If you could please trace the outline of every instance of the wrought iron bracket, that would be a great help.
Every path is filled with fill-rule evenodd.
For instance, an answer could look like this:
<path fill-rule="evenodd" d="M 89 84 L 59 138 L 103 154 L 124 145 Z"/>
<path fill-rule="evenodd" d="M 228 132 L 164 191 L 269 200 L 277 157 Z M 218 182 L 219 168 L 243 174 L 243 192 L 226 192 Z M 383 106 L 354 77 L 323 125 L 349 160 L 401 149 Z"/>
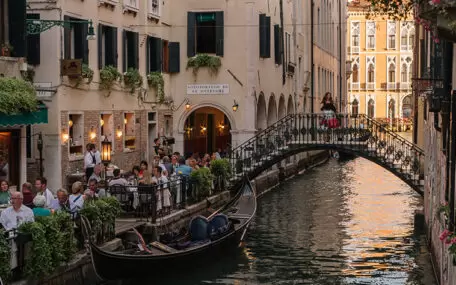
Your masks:
<path fill-rule="evenodd" d="M 58 20 L 48 20 L 30 19 L 26 19 L 26 30 L 27 34 L 32 35 L 36 35 L 46 31 L 52 28 L 52 27 L 59 26 L 68 28 L 72 24 L 88 24 L 89 26 L 89 31 L 91 26 L 93 30 L 92 21 L 90 20 L 72 20 L 68 21 Z"/>

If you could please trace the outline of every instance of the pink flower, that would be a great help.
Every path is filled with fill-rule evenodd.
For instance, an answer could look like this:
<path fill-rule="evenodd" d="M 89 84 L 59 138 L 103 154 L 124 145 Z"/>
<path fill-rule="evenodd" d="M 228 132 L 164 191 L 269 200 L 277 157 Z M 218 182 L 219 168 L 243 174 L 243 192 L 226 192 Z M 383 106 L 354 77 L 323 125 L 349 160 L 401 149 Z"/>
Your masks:
<path fill-rule="evenodd" d="M 456 237 L 453 237 L 450 241 L 451 244 L 455 244 L 456 242 Z"/>
<path fill-rule="evenodd" d="M 441 234 L 439 238 L 442 241 L 446 239 L 448 239 L 446 238 L 452 234 L 452 232 L 451 232 L 447 229 L 445 229 Z"/>
<path fill-rule="evenodd" d="M 439 43 L 439 41 L 440 43 L 439 38 L 435 37 L 434 39 L 434 43 Z"/>

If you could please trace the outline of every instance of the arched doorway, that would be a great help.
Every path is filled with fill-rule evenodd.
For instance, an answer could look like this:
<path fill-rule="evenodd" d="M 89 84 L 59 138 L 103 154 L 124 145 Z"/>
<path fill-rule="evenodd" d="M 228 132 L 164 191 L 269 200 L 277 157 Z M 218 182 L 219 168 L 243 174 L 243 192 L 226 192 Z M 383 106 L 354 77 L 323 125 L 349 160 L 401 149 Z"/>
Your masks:
<path fill-rule="evenodd" d="M 276 122 L 277 122 L 278 118 L 277 110 L 277 106 L 275 98 L 272 94 L 269 98 L 268 107 L 268 113 L 267 122 L 268 126 L 270 126 Z"/>
<path fill-rule="evenodd" d="M 402 101 L 402 117 L 407 119 L 411 118 L 412 114 L 412 104 L 411 97 L 412 96 L 408 95 L 404 97 Z"/>
<path fill-rule="evenodd" d="M 287 114 L 293 114 L 295 113 L 293 101 L 293 98 L 290 94 L 288 98 Z"/>
<path fill-rule="evenodd" d="M 286 116 L 286 113 L 285 98 L 283 94 L 280 96 L 279 103 L 278 114 L 278 118 L 280 119 Z"/>
<path fill-rule="evenodd" d="M 231 123 L 225 113 L 214 107 L 202 107 L 195 110 L 189 115 L 185 121 L 184 128 L 184 153 L 186 156 L 191 154 L 198 153 L 202 156 L 206 153 L 212 154 L 210 153 L 217 151 L 225 152 L 231 144 Z"/>
<path fill-rule="evenodd" d="M 357 99 L 354 99 L 352 102 L 351 111 L 352 115 L 358 115 L 359 111 L 359 103 Z"/>

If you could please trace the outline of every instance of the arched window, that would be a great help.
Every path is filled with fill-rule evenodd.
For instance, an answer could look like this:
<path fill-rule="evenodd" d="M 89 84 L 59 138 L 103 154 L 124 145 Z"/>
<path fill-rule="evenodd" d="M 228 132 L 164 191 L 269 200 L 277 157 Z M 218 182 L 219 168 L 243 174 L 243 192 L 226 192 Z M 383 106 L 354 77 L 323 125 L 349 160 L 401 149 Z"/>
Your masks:
<path fill-rule="evenodd" d="M 393 83 L 397 80 L 394 79 L 396 79 L 395 70 L 396 69 L 394 64 L 390 64 L 388 71 L 388 82 Z"/>
<path fill-rule="evenodd" d="M 370 99 L 368 102 L 368 107 L 367 114 L 368 112 L 368 117 L 373 118 L 375 113 L 375 103 L 373 99 Z"/>
<path fill-rule="evenodd" d="M 367 82 L 371 83 L 375 82 L 374 73 L 374 65 L 372 64 L 370 64 L 368 70 L 368 75 Z"/>
<path fill-rule="evenodd" d="M 352 82 L 356 83 L 359 82 L 358 66 L 356 63 L 355 65 L 353 65 L 352 81 Z"/>
<path fill-rule="evenodd" d="M 412 105 L 411 96 L 409 95 L 407 96 L 405 96 L 402 101 L 402 117 L 405 118 L 411 118 L 412 112 Z"/>
<path fill-rule="evenodd" d="M 408 82 L 408 71 L 407 64 L 403 63 L 405 64 L 402 64 L 401 75 L 401 80 L 402 84 L 404 82 Z"/>
<path fill-rule="evenodd" d="M 351 111 L 353 112 L 350 112 L 354 115 L 358 115 L 359 111 L 359 103 L 357 99 L 354 99 L 352 102 L 352 106 Z"/>
<path fill-rule="evenodd" d="M 408 30 L 406 28 L 402 28 L 401 31 L 401 50 L 407 50 L 408 48 Z"/>
<path fill-rule="evenodd" d="M 395 118 L 395 101 L 394 99 L 390 99 L 388 106 L 388 118 L 392 119 Z"/>
<path fill-rule="evenodd" d="M 413 27 L 409 32 L 409 39 L 408 44 L 409 50 L 413 50 L 415 42 L 415 31 Z"/>

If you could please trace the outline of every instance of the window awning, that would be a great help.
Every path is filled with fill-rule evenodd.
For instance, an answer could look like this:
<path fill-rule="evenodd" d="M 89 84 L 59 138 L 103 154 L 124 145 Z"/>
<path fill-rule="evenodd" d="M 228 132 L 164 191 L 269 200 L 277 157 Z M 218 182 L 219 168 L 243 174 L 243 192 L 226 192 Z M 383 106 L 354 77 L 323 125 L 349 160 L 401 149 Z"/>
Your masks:
<path fill-rule="evenodd" d="M 6 127 L 4 126 L 26 125 L 30 125 L 37 124 L 48 123 L 48 109 L 44 104 L 40 104 L 35 112 L 26 112 L 18 114 L 11 115 L 5 114 L 0 114 L 0 126 Z"/>

